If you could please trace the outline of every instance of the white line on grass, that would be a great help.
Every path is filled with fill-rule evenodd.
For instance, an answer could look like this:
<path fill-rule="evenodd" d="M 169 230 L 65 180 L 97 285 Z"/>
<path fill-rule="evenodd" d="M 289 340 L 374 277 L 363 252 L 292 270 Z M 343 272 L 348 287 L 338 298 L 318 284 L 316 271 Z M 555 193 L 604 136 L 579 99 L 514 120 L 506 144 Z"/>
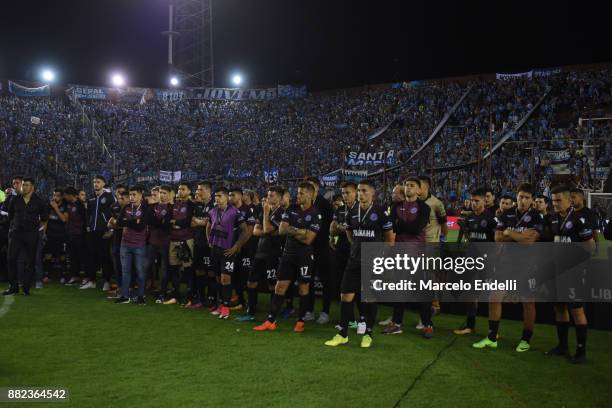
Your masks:
<path fill-rule="evenodd" d="M 4 296 L 4 301 L 1 307 L 0 308 L 0 318 L 2 318 L 9 311 L 11 307 L 14 302 L 14 296 Z"/>

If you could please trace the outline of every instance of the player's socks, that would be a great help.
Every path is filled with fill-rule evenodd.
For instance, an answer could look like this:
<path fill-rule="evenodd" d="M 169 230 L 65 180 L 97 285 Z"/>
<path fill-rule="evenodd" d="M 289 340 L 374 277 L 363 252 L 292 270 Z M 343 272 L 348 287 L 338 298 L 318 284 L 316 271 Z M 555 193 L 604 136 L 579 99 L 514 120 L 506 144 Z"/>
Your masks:
<path fill-rule="evenodd" d="M 365 308 L 366 312 L 366 334 L 370 336 L 371 337 L 373 332 L 372 329 L 374 327 L 376 319 L 377 313 L 377 304 L 373 302 L 369 303 L 367 303 Z"/>
<path fill-rule="evenodd" d="M 256 314 L 256 310 L 258 299 L 258 292 L 257 288 L 248 288 L 247 286 L 248 304 L 248 314 L 252 316 Z"/>
<path fill-rule="evenodd" d="M 576 354 L 586 354 L 587 331 L 587 325 L 575 325 L 576 335 L 576 341 L 577 345 Z"/>
<path fill-rule="evenodd" d="M 350 302 L 341 302 L 340 326 L 339 334 L 344 337 L 347 337 L 349 323 L 350 319 L 350 315 L 352 314 L 353 308 L 353 304 Z"/>
<path fill-rule="evenodd" d="M 530 344 L 530 340 L 533 334 L 533 332 L 532 330 L 524 329 L 522 333 L 522 336 L 521 340 L 526 342 Z"/>
<path fill-rule="evenodd" d="M 275 322 L 278 314 L 281 308 L 283 303 L 284 297 L 283 295 L 274 294 L 272 298 L 272 301 L 270 305 L 269 313 L 267 317 L 267 320 L 271 322 Z"/>
<path fill-rule="evenodd" d="M 222 285 L 221 288 L 221 294 L 222 302 L 223 306 L 229 307 L 231 298 L 232 290 L 232 286 L 231 284 L 229 285 Z"/>
<path fill-rule="evenodd" d="M 298 321 L 304 321 L 304 317 L 306 313 L 307 313 L 310 306 L 310 298 L 308 294 L 306 295 L 301 295 L 299 296 L 300 300 L 299 302 L 298 317 Z"/>
<path fill-rule="evenodd" d="M 218 294 L 218 285 L 216 277 L 210 277 L 209 275 L 208 280 L 208 293 L 209 305 L 211 305 L 216 302 L 216 301 Z"/>
<path fill-rule="evenodd" d="M 567 350 L 568 348 L 568 338 L 569 322 L 556 322 L 556 324 L 558 339 L 559 345 L 558 343 L 558 348 Z"/>
<path fill-rule="evenodd" d="M 489 340 L 496 343 L 497 341 L 497 335 L 499 327 L 499 321 L 491 320 L 489 320 L 489 327 L 488 336 L 487 336 Z"/>
<path fill-rule="evenodd" d="M 466 327 L 472 330 L 472 331 L 475 329 L 476 319 L 475 315 L 468 315 L 466 321 Z"/>

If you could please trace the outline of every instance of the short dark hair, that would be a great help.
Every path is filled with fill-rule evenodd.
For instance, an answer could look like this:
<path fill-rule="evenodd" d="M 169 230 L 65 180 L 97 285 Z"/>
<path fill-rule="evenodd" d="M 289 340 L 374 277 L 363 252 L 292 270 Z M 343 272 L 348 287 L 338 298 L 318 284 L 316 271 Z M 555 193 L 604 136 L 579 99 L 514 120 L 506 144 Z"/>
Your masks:
<path fill-rule="evenodd" d="M 340 187 L 342 188 L 340 189 L 347 188 L 352 188 L 356 190 L 358 185 L 353 182 L 343 182 Z"/>
<path fill-rule="evenodd" d="M 269 192 L 273 192 L 281 196 L 282 197 L 285 191 L 286 190 L 282 187 L 277 185 L 267 188 Z"/>
<path fill-rule="evenodd" d="M 119 197 L 129 197 L 129 192 L 127 191 L 122 191 L 119 195 Z"/>
<path fill-rule="evenodd" d="M 235 186 L 234 187 L 230 187 L 229 192 L 234 193 L 239 193 L 241 196 L 243 193 L 243 191 L 241 187 Z"/>
<path fill-rule="evenodd" d="M 221 187 L 217 187 L 216 191 L 215 189 L 215 194 L 220 193 L 226 195 L 230 194 L 229 193 L 228 189 L 223 186 L 219 186 Z"/>
<path fill-rule="evenodd" d="M 535 198 L 538 199 L 543 199 L 547 204 L 548 202 L 548 197 L 547 197 L 541 193 L 537 193 L 539 194 L 536 194 Z"/>
<path fill-rule="evenodd" d="M 506 193 L 501 196 L 500 200 L 507 199 L 508 199 L 514 202 L 514 197 L 511 195 L 507 193 Z M 486 193 L 486 190 L 485 191 Z"/>
<path fill-rule="evenodd" d="M 114 188 L 115 191 L 119 189 L 123 189 L 127 190 L 129 188 L 123 184 L 117 184 Z"/>
<path fill-rule="evenodd" d="M 204 180 L 202 180 L 197 182 L 197 186 L 201 186 L 212 190 L 212 183 L 210 181 Z"/>
<path fill-rule="evenodd" d="M 374 181 L 375 180 L 369 179 L 363 179 L 359 181 L 359 184 L 364 185 L 370 186 L 371 188 L 376 189 L 376 185 Z"/>
<path fill-rule="evenodd" d="M 571 194 L 572 193 L 577 193 L 583 195 L 584 195 L 584 191 L 581 189 L 577 187 L 573 187 L 569 190 Z"/>
<path fill-rule="evenodd" d="M 167 191 L 167 192 L 171 192 L 173 191 L 173 187 L 169 185 L 163 185 L 159 187 L 161 191 L 162 190 Z"/>
<path fill-rule="evenodd" d="M 159 191 L 160 190 L 160 186 L 155 186 L 151 188 L 151 192 Z"/>
<path fill-rule="evenodd" d="M 531 183 L 523 183 L 518 186 L 517 192 L 522 192 L 527 193 L 533 196 L 534 194 L 534 189 Z"/>
<path fill-rule="evenodd" d="M 134 191 L 138 192 L 142 194 L 144 190 L 144 187 L 140 184 L 136 184 L 131 186 L 130 185 L 129 191 Z"/>
<path fill-rule="evenodd" d="M 570 190 L 569 186 L 562 184 L 560 184 L 551 189 L 551 194 L 553 194 L 570 193 L 571 188 Z"/>
<path fill-rule="evenodd" d="M 491 193 L 492 195 L 496 195 L 495 194 L 492 188 L 490 187 L 485 187 L 481 189 L 483 190 L 485 195 L 487 194 L 485 193 Z"/>
<path fill-rule="evenodd" d="M 186 186 L 191 192 L 191 186 L 188 182 L 184 181 L 185 182 L 179 182 L 178 186 L 180 187 L 181 186 Z"/>
<path fill-rule="evenodd" d="M 65 192 L 65 190 L 60 187 L 55 187 L 53 191 L 54 193 L 58 192 L 56 193 L 64 194 Z"/>
<path fill-rule="evenodd" d="M 480 196 L 484 197 L 485 196 L 487 191 L 483 188 L 476 188 L 478 189 L 474 189 L 471 193 L 471 196 Z"/>
<path fill-rule="evenodd" d="M 107 181 L 105 177 L 102 175 L 98 174 L 93 177 L 94 181 L 95 180 L 97 179 L 103 181 L 105 185 L 107 182 Z"/>
<path fill-rule="evenodd" d="M 312 194 L 314 195 L 315 191 L 315 189 L 311 182 L 307 181 L 302 181 L 298 186 L 298 188 L 306 189 L 307 190 Z"/>
<path fill-rule="evenodd" d="M 339 201 L 343 200 L 342 195 L 338 194 L 335 194 L 332 199 L 332 202 Z"/>
<path fill-rule="evenodd" d="M 316 186 L 320 185 L 320 182 L 318 178 L 314 176 L 308 176 L 304 177 L 303 181 L 308 182 L 314 183 Z"/>
<path fill-rule="evenodd" d="M 425 175 L 419 175 L 418 178 L 421 182 L 423 182 L 427 183 L 428 186 L 431 186 L 431 180 L 429 176 Z"/>
<path fill-rule="evenodd" d="M 26 176 L 21 180 L 25 183 L 26 182 L 32 183 L 30 184 L 35 185 L 35 179 L 33 177 Z"/>
<path fill-rule="evenodd" d="M 64 190 L 64 194 L 67 195 L 71 195 L 76 196 L 78 194 L 77 190 L 73 187 L 69 186 Z"/>
<path fill-rule="evenodd" d="M 421 182 L 419 178 L 415 176 L 409 176 L 404 180 L 404 184 L 405 184 L 410 181 L 415 182 L 419 187 L 421 186 Z"/>
<path fill-rule="evenodd" d="M 12 178 L 13 182 L 14 180 L 18 180 L 23 181 L 24 177 L 25 176 L 19 175 L 14 175 Z"/>

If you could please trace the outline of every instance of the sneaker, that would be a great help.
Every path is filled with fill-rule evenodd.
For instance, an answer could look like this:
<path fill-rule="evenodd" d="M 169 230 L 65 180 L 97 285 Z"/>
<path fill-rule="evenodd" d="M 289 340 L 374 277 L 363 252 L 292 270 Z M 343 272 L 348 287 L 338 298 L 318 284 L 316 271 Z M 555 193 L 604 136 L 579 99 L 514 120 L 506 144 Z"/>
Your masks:
<path fill-rule="evenodd" d="M 198 303 L 193 303 L 189 306 L 185 308 L 192 309 L 200 309 L 204 307 L 204 305 L 200 302 L 196 302 Z"/>
<path fill-rule="evenodd" d="M 78 284 L 79 282 L 79 278 L 77 277 L 72 277 L 64 284 L 67 285 L 71 285 Z"/>
<path fill-rule="evenodd" d="M 530 348 L 530 343 L 524 340 L 521 340 L 518 345 L 517 345 L 515 350 L 518 352 L 525 352 L 529 350 Z"/>
<path fill-rule="evenodd" d="M 423 330 L 425 327 L 421 321 L 420 319 L 418 323 L 415 327 L 417 330 Z"/>
<path fill-rule="evenodd" d="M 392 317 L 390 317 L 386 319 L 378 322 L 379 325 L 384 326 L 388 326 L 391 321 L 392 321 Z"/>
<path fill-rule="evenodd" d="M 297 321 L 294 327 L 294 332 L 298 332 L 299 333 L 304 332 L 304 327 L 305 325 L 303 321 Z"/>
<path fill-rule="evenodd" d="M 35 288 L 37 289 L 41 289 L 44 288 L 43 282 L 41 281 L 37 281 L 35 284 Z"/>
<path fill-rule="evenodd" d="M 453 330 L 453 333 L 456 335 L 468 335 L 474 333 L 475 330 L 469 327 L 465 326 L 461 327 L 461 328 Z"/>
<path fill-rule="evenodd" d="M 227 306 L 222 306 L 221 309 L 221 311 L 219 315 L 219 319 L 223 319 L 225 320 L 229 319 L 230 313 L 230 308 Z"/>
<path fill-rule="evenodd" d="M 42 283 L 46 284 L 47 283 L 51 280 L 50 279 L 48 276 L 44 276 L 42 279 Z"/>
<path fill-rule="evenodd" d="M 110 290 L 111 289 L 110 284 L 108 281 L 105 281 L 103 287 L 103 289 L 101 290 L 105 291 L 105 292 Z"/>
<path fill-rule="evenodd" d="M 431 339 L 433 337 L 433 333 L 434 331 L 432 326 L 425 326 L 423 329 L 422 333 L 423 337 L 427 339 Z"/>
<path fill-rule="evenodd" d="M 255 321 L 255 316 L 254 316 L 247 313 L 245 314 L 243 314 L 235 318 L 235 320 L 242 322 L 248 322 Z"/>
<path fill-rule="evenodd" d="M 155 301 L 156 304 L 163 304 L 164 302 L 164 297 L 162 296 L 158 296 L 156 300 Z"/>
<path fill-rule="evenodd" d="M 61 277 L 59 283 L 62 284 L 63 284 L 67 283 L 67 279 L 63 277 Z"/>
<path fill-rule="evenodd" d="M 546 352 L 545 351 L 545 355 L 552 356 L 569 356 L 569 354 L 568 349 L 557 345 L 556 347 Z"/>
<path fill-rule="evenodd" d="M 362 338 L 362 340 L 360 346 L 362 348 L 370 348 L 372 344 L 372 338 L 369 334 L 365 334 Z"/>
<path fill-rule="evenodd" d="M 130 303 L 130 299 L 122 296 L 115 300 L 116 305 L 117 304 L 126 304 Z"/>
<path fill-rule="evenodd" d="M 496 349 L 497 347 L 497 341 L 492 341 L 487 337 L 486 337 L 481 340 L 477 342 L 472 345 L 473 348 L 482 349 L 486 347 L 488 347 Z"/>
<path fill-rule="evenodd" d="M 358 327 L 358 322 L 356 321 L 352 321 L 350 322 L 349 323 L 349 329 L 357 329 Z"/>
<path fill-rule="evenodd" d="M 190 308 L 190 307 L 192 304 L 190 300 L 189 300 L 185 303 L 181 303 L 180 306 L 182 308 Z"/>
<path fill-rule="evenodd" d="M 163 305 L 173 305 L 178 303 L 176 298 L 171 298 L 168 300 L 163 302 Z"/>
<path fill-rule="evenodd" d="M 276 330 L 276 323 L 266 320 L 261 324 L 257 326 L 253 327 L 253 330 L 258 331 L 272 331 Z"/>
<path fill-rule="evenodd" d="M 575 355 L 569 359 L 572 364 L 581 364 L 586 363 L 586 353 L 577 351 Z"/>
<path fill-rule="evenodd" d="M 304 316 L 303 321 L 313 321 L 314 319 L 314 314 L 311 312 L 306 312 Z"/>
<path fill-rule="evenodd" d="M 292 308 L 285 308 L 281 314 L 281 318 L 283 319 L 287 319 L 293 316 L 294 316 L 294 309 Z"/>
<path fill-rule="evenodd" d="M 357 334 L 360 335 L 364 335 L 366 331 L 366 324 L 365 322 L 361 322 L 357 324 Z"/>
<path fill-rule="evenodd" d="M 138 305 L 146 305 L 146 301 L 144 297 L 138 296 L 140 297 L 137 297 L 134 303 Z"/>
<path fill-rule="evenodd" d="M 218 316 L 220 315 L 223 308 L 223 305 L 218 305 L 220 306 L 216 307 L 211 311 L 210 310 L 210 314 L 214 316 Z"/>
<path fill-rule="evenodd" d="M 317 320 L 317 323 L 320 324 L 325 324 L 329 323 L 330 319 L 328 314 L 324 312 L 322 312 Z"/>
<path fill-rule="evenodd" d="M 93 281 L 87 281 L 81 285 L 79 289 L 95 289 L 96 287 L 96 283 Z"/>
<path fill-rule="evenodd" d="M 326 346 L 335 347 L 341 345 L 347 344 L 349 340 L 348 337 L 344 337 L 339 334 L 336 334 L 332 339 L 327 341 L 324 343 Z"/>
<path fill-rule="evenodd" d="M 403 332 L 400 325 L 398 325 L 392 322 L 390 322 L 385 329 L 383 329 L 382 333 L 387 335 L 400 334 Z"/>
<path fill-rule="evenodd" d="M 117 291 L 109 291 L 107 297 L 107 299 L 117 299 L 121 297 L 119 291 L 115 290 Z"/>

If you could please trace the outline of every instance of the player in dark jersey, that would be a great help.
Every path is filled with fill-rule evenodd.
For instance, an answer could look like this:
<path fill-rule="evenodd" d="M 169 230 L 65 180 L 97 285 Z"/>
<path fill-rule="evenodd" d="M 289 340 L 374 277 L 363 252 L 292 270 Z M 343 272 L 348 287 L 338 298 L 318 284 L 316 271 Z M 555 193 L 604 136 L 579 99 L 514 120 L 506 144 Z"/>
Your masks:
<path fill-rule="evenodd" d="M 587 218 L 580 212 L 571 207 L 571 199 L 569 187 L 561 185 L 552 189 L 552 202 L 554 210 L 550 217 L 550 230 L 553 242 L 564 243 L 583 243 L 588 254 L 592 254 L 595 250 L 595 242 L 593 232 L 593 226 Z M 577 346 L 575 356 L 570 360 L 574 363 L 582 363 L 586 362 L 587 320 L 582 302 L 574 302 L 570 303 L 555 303 L 555 312 L 558 340 L 558 345 L 545 354 L 556 356 L 568 356 L 568 339 L 569 317 L 571 313 L 576 329 L 576 340 Z"/>
<path fill-rule="evenodd" d="M 495 194 L 492 188 L 486 186 L 485 191 L 485 210 L 489 212 L 493 215 L 495 215 L 496 205 L 496 201 L 495 203 L 496 198 Z"/>
<path fill-rule="evenodd" d="M 209 245 L 211 249 L 211 268 L 217 276 L 220 286 L 220 297 L 221 303 L 217 308 L 215 304 L 208 305 L 212 315 L 216 315 L 221 319 L 228 319 L 230 314 L 230 305 L 232 290 L 232 275 L 235 269 L 236 260 L 241 250 L 248 240 L 249 236 L 247 225 L 240 211 L 229 203 L 229 194 L 226 188 L 221 187 L 215 191 L 215 207 L 209 211 L 209 222 L 206 228 Z"/>
<path fill-rule="evenodd" d="M 254 321 L 255 317 L 258 300 L 258 283 L 265 280 L 271 293 L 274 294 L 274 287 L 277 281 L 277 274 L 278 264 L 282 251 L 283 237 L 278 234 L 278 230 L 282 221 L 282 215 L 284 211 L 281 205 L 284 189 L 278 186 L 273 186 L 268 189 L 267 196 L 262 210 L 254 228 L 253 235 L 259 240 L 247 283 L 248 301 L 248 308 L 247 313 L 237 318 L 240 321 Z"/>
<path fill-rule="evenodd" d="M 82 202 L 78 198 L 78 193 L 76 189 L 72 187 L 67 187 L 64 193 L 66 205 L 66 212 L 68 216 L 66 222 L 67 250 L 70 260 L 70 270 L 68 274 L 61 283 L 67 284 L 70 282 L 75 283 L 79 281 L 79 275 L 81 270 L 84 265 L 85 247 L 85 230 L 87 221 L 85 208 Z"/>
<path fill-rule="evenodd" d="M 495 242 L 496 221 L 491 211 L 487 211 L 485 207 L 485 189 L 476 189 L 471 194 L 471 198 L 470 202 L 472 213 L 465 218 L 463 222 L 464 236 L 468 242 Z M 475 301 L 466 303 L 466 321 L 464 325 L 452 332 L 457 335 L 473 334 L 475 330 L 476 316 L 478 303 L 476 299 Z"/>
<path fill-rule="evenodd" d="M 194 233 L 194 277 L 191 285 L 192 299 L 188 309 L 196 309 L 203 308 L 206 297 L 205 289 L 210 280 L 214 280 L 216 289 L 216 278 L 211 270 L 210 249 L 206 236 L 206 226 L 209 221 L 209 213 L 214 207 L 214 202 L 212 199 L 212 186 L 210 182 L 206 181 L 201 181 L 197 183 L 197 188 L 193 202 L 194 206 L 194 214 L 192 218 L 192 226 Z M 211 274 L 213 279 L 209 279 Z"/>
<path fill-rule="evenodd" d="M 123 228 L 118 226 L 115 221 L 119 216 L 123 208 L 129 204 L 129 194 L 126 188 L 116 190 L 116 199 L 111 208 L 111 218 L 108 223 L 107 226 L 111 233 L 111 247 L 117 288 L 113 290 L 112 289 L 107 292 L 107 299 L 115 299 L 119 298 L 121 294 L 122 274 L 122 268 L 120 254 L 121 241 L 122 241 Z"/>
<path fill-rule="evenodd" d="M 39 245 L 42 245 L 42 254 L 45 257 L 41 259 L 42 263 L 42 270 L 37 272 L 37 280 L 36 285 L 42 287 L 42 284 L 48 281 L 52 270 L 57 271 L 64 269 L 65 261 L 65 256 L 64 245 L 66 241 L 66 231 L 65 226 L 68 216 L 63 196 L 65 192 L 60 188 L 55 188 L 49 206 L 49 213 L 46 234 L 46 240 L 39 240 Z M 37 270 L 41 267 L 37 265 Z M 44 273 L 44 277 L 40 275 Z"/>
<path fill-rule="evenodd" d="M 587 223 L 591 225 L 593 229 L 593 239 L 596 244 L 598 240 L 599 230 L 598 214 L 590 208 L 586 207 L 585 199 L 583 190 L 576 188 L 571 188 L 570 193 L 570 198 L 572 207 L 581 217 L 585 219 Z"/>
<path fill-rule="evenodd" d="M 405 181 L 405 194 L 406 198 L 403 202 L 393 204 L 391 208 L 389 216 L 393 224 L 393 230 L 396 235 L 395 242 L 401 242 L 422 243 L 425 248 L 426 236 L 426 227 L 430 221 L 431 207 L 418 197 L 421 186 L 421 181 L 416 177 L 408 177 Z M 405 303 L 402 302 L 394 304 L 392 318 L 383 331 L 383 334 L 402 334 L 401 324 L 402 325 L 405 308 Z M 421 302 L 420 307 L 420 315 L 423 328 L 422 333 L 424 337 L 429 338 L 433 336 L 432 310 L 431 302 Z"/>
<path fill-rule="evenodd" d="M 313 256 L 313 244 L 320 227 L 320 215 L 313 205 L 315 190 L 310 182 L 303 182 L 298 185 L 297 204 L 291 206 L 283 213 L 281 222 L 279 226 L 279 234 L 287 236 L 283 254 L 279 262 L 278 277 L 267 319 L 260 325 L 253 328 L 257 331 L 276 330 L 276 319 L 283 303 L 285 294 L 290 285 L 296 280 L 299 284 L 300 305 L 298 320 L 294 328 L 294 332 L 304 332 L 304 318 L 308 305 L 308 297 L 314 261 Z"/>
<path fill-rule="evenodd" d="M 149 206 L 147 221 L 149 232 L 147 251 L 147 269 L 151 268 L 156 258 L 160 261 L 160 269 L 161 277 L 160 290 L 155 303 L 162 304 L 165 300 L 165 294 L 167 289 L 168 279 L 168 250 L 169 244 L 170 222 L 172 215 L 172 207 L 170 203 L 170 195 L 173 188 L 167 185 L 164 185 L 159 188 L 159 202 Z"/>
<path fill-rule="evenodd" d="M 330 226 L 330 231 L 332 238 L 336 237 L 331 260 L 332 266 L 330 284 L 323 287 L 327 294 L 328 299 L 324 304 L 323 312 L 329 314 L 331 299 L 337 299 L 340 291 L 343 274 L 350 256 L 350 243 L 346 233 L 348 226 L 348 214 L 360 204 L 357 201 L 357 184 L 350 182 L 344 182 L 341 187 L 343 205 L 338 208 L 334 213 L 333 220 Z M 349 322 L 350 328 L 356 328 L 358 334 L 363 335 L 366 329 L 365 314 L 365 305 L 361 304 L 359 297 L 355 297 L 354 301 L 357 303 L 359 310 L 359 320 Z"/>
<path fill-rule="evenodd" d="M 348 343 L 348 326 L 353 314 L 353 298 L 361 292 L 361 242 L 393 242 L 393 225 L 383 207 L 373 203 L 376 191 L 373 181 L 363 179 L 358 185 L 358 205 L 349 212 L 346 231 L 347 237 L 350 242 L 350 256 L 341 282 L 341 315 L 338 334 L 323 344 L 333 347 Z M 366 303 L 366 330 L 360 345 L 364 349 L 372 346 L 372 329 L 376 319 L 377 306 L 375 302 Z"/>
<path fill-rule="evenodd" d="M 534 194 L 532 184 L 524 183 L 517 188 L 517 207 L 506 210 L 497 220 L 495 242 L 520 242 L 524 243 L 535 242 L 541 238 L 543 230 L 543 219 L 539 212 L 532 207 Z M 489 305 L 489 329 L 488 336 L 478 342 L 474 343 L 472 347 L 481 349 L 486 347 L 497 348 L 497 335 L 502 312 L 502 305 L 499 293 L 493 293 Z M 516 348 L 516 352 L 524 352 L 530 350 L 530 340 L 534 329 L 536 314 L 535 303 L 531 301 L 523 301 L 523 331 L 521 339 Z M 516 260 L 513 267 L 521 272 L 530 265 L 523 260 Z"/>
<path fill-rule="evenodd" d="M 232 282 L 233 288 L 236 294 L 236 307 L 232 308 L 234 310 L 239 310 L 246 308 L 246 304 L 244 294 L 244 290 L 245 286 L 251 266 L 254 253 L 253 241 L 251 240 L 256 220 L 254 216 L 253 209 L 243 201 L 243 190 L 239 187 L 230 188 L 229 197 L 231 205 L 239 210 L 247 226 L 247 241 L 241 250 L 237 257 L 234 271 L 232 275 Z M 239 234 L 238 229 L 235 234 Z"/>

